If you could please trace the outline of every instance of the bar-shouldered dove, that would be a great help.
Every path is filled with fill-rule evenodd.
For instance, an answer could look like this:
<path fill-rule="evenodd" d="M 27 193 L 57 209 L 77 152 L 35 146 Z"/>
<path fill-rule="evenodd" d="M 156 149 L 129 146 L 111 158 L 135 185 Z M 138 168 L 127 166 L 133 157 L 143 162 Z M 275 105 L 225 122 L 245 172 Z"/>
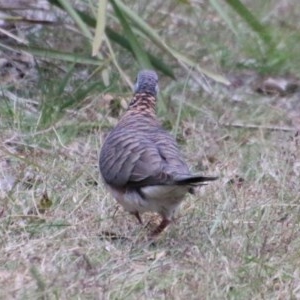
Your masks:
<path fill-rule="evenodd" d="M 162 128 L 156 116 L 156 98 L 158 90 L 158 76 L 153 70 L 142 70 L 138 74 L 134 90 L 134 95 L 127 110 L 121 118 L 119 122 L 106 138 L 101 150 L 99 164 L 103 179 L 115 199 L 123 206 L 125 210 L 136 216 L 141 224 L 140 213 L 151 211 L 161 215 L 162 221 L 152 233 L 153 237 L 163 231 L 173 219 L 175 213 L 186 193 L 191 192 L 194 186 L 201 185 L 218 178 L 191 174 L 173 136 Z"/>

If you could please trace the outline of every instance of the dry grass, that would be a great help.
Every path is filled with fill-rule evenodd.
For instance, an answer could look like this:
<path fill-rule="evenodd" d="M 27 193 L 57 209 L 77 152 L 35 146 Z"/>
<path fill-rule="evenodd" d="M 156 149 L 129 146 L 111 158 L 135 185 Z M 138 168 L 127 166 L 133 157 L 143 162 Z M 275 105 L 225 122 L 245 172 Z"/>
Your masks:
<path fill-rule="evenodd" d="M 155 245 L 148 245 L 145 239 L 148 229 L 141 228 L 134 219 L 117 206 L 98 181 L 97 155 L 103 136 L 99 131 L 80 134 L 70 143 L 63 144 L 63 133 L 50 131 L 43 135 L 45 148 L 39 145 L 39 136 L 22 136 L 16 132 L 14 138 L 1 145 L 1 160 L 10 158 L 4 177 L 10 175 L 18 180 L 12 190 L 1 198 L 1 263 L 0 280 L 2 288 L 0 298 L 31 299 L 41 297 L 63 299 L 77 298 L 82 299 L 152 299 L 162 298 L 175 299 L 218 299 L 222 298 L 243 299 L 295 299 L 300 297 L 300 284 L 298 260 L 300 243 L 299 226 L 299 138 L 292 133 L 275 132 L 221 127 L 207 117 L 209 110 L 206 106 L 206 113 L 183 123 L 182 130 L 186 143 L 182 146 L 191 165 L 208 173 L 220 173 L 220 180 L 198 191 L 195 196 L 189 196 L 183 204 L 178 219 L 161 237 Z M 44 191 L 53 203 L 37 214 Z M 230 103 L 224 112 L 235 108 L 235 103 Z M 104 236 L 103 231 L 116 234 L 111 238 Z M 270 109 L 263 111 L 265 118 L 270 118 Z M 144 220 L 155 222 L 152 215 L 147 215 Z M 254 113 L 258 110 L 249 105 L 248 112 Z M 236 118 L 239 110 L 231 113 Z"/>
<path fill-rule="evenodd" d="M 263 96 L 257 94 L 247 80 L 257 76 L 252 73 L 238 71 L 232 65 L 229 69 L 231 74 L 244 82 L 239 89 L 226 89 L 212 85 L 212 95 L 201 95 L 191 80 L 183 89 L 187 74 L 179 74 L 177 83 L 162 80 L 161 90 L 169 109 L 169 120 L 176 120 L 178 101 L 184 100 L 178 139 L 190 165 L 197 172 L 220 175 L 220 180 L 198 190 L 195 196 L 189 195 L 183 203 L 177 219 L 160 238 L 155 245 L 148 245 L 146 238 L 149 228 L 142 228 L 135 219 L 120 208 L 107 192 L 100 181 L 97 166 L 98 152 L 106 132 L 117 120 L 118 110 L 123 108 L 123 94 L 110 96 L 101 94 L 89 96 L 76 109 L 70 108 L 64 117 L 48 128 L 35 130 L 38 120 L 37 108 L 29 101 L 24 104 L 10 101 L 9 97 L 1 97 L 0 106 L 0 299 L 300 299 L 300 273 L 299 260 L 300 238 L 299 221 L 300 179 L 300 137 L 296 130 L 287 132 L 269 129 L 280 127 L 299 128 L 299 92 L 289 97 Z M 220 30 L 225 25 L 210 12 L 202 27 L 193 27 L 199 21 L 194 18 L 177 18 L 176 10 L 167 17 L 175 20 L 169 27 L 160 21 L 167 38 L 177 35 L 176 19 L 183 33 L 176 42 L 187 54 L 200 59 L 214 70 L 220 69 L 222 59 L 229 59 L 224 65 L 229 66 L 239 50 L 232 41 L 233 36 Z M 26 83 L 21 82 L 19 89 L 12 91 L 17 94 L 23 89 L 25 98 L 30 98 Z M 108 101 L 122 98 L 113 114 Z M 158 220 L 150 214 L 143 217 L 150 227 Z M 168 7 L 159 11 L 156 17 L 165 20 Z M 230 123 L 246 124 L 245 128 L 221 125 Z M 227 57 L 223 49 L 231 46 L 232 54 Z M 43 83 L 47 92 L 48 76 Z M 36 98 L 43 99 L 41 89 Z M 208 43 L 207 48 L 194 46 Z M 123 55 L 124 65 L 130 61 Z M 220 51 L 216 51 L 218 39 Z M 50 93 L 45 99 L 51 99 Z"/>

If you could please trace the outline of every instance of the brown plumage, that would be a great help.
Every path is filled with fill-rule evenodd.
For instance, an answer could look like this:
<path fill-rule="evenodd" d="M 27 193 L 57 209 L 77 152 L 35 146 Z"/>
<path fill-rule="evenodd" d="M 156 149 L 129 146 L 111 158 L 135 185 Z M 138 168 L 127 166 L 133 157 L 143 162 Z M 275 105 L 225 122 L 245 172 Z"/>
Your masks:
<path fill-rule="evenodd" d="M 99 163 L 102 177 L 115 199 L 128 211 L 136 216 L 141 224 L 140 213 L 151 211 L 159 213 L 162 217 L 162 221 L 152 234 L 157 236 L 170 223 L 176 210 L 187 192 L 192 191 L 193 186 L 204 184 L 208 181 L 216 180 L 218 177 L 207 177 L 191 174 L 178 148 L 174 137 L 164 130 L 157 119 L 155 110 L 158 87 L 158 77 L 154 71 L 142 70 L 138 75 L 135 87 L 135 92 L 127 110 L 117 125 L 110 133 L 102 146 Z"/>

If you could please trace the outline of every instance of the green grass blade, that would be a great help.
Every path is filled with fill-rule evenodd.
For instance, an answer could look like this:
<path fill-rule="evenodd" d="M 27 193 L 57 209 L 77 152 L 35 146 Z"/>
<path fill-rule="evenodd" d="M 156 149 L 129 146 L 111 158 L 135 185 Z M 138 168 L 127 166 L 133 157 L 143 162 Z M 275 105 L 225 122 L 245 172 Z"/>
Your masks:
<path fill-rule="evenodd" d="M 133 11 L 126 6 L 122 1 L 118 0 L 114 0 L 114 1 L 118 6 L 119 8 L 136 26 L 139 29 L 153 42 L 160 48 L 166 52 L 171 53 L 172 51 L 164 42 L 162 39 L 151 26 L 148 25 L 143 19 L 138 16 L 138 14 Z"/>
<path fill-rule="evenodd" d="M 227 13 L 224 9 L 224 5 L 223 1 L 221 4 L 218 0 L 210 0 L 210 3 L 218 13 L 223 19 L 225 21 L 227 25 L 234 34 L 238 37 L 238 33 L 235 26 L 234 25 L 231 18 L 229 17 Z"/>
<path fill-rule="evenodd" d="M 156 32 L 153 28 L 152 28 L 134 12 L 127 7 L 122 1 L 118 0 L 111 0 L 126 17 L 131 20 L 136 27 L 138 29 L 148 37 L 154 44 L 172 57 L 181 62 L 185 64 L 189 67 L 195 68 L 197 71 L 202 73 L 214 80 L 228 86 L 229 82 L 226 78 L 219 74 L 216 74 L 199 66 L 198 64 L 191 59 L 173 49 L 164 43 L 161 38 Z M 130 47 L 133 53 L 138 56 L 136 57 L 141 65 L 145 64 L 141 52 L 133 39 L 129 40 L 120 39 L 116 33 L 112 34 L 113 31 L 106 28 L 106 33 L 109 38 L 116 38 L 113 40 L 123 46 L 126 44 L 126 47 Z M 76 11 L 76 12 L 83 22 L 90 26 L 95 27 L 96 23 L 95 19 L 94 19 L 86 14 Z M 61 7 L 60 3 L 56 0 L 47 0 L 53 4 Z M 165 68 L 161 67 L 166 65 L 161 65 L 158 70 L 160 70 L 167 75 L 172 72 L 165 73 Z M 157 60 L 155 65 L 153 66 L 159 66 L 158 61 Z M 134 44 L 135 49 L 132 48 L 132 44 Z M 132 33 L 133 37 L 135 35 Z"/>
<path fill-rule="evenodd" d="M 59 97 L 65 90 L 72 77 L 74 74 L 75 64 L 72 64 L 69 69 L 65 75 L 55 88 L 54 91 L 53 96 L 55 97 Z"/>
<path fill-rule="evenodd" d="M 114 0 L 110 0 L 113 7 L 117 17 L 122 25 L 125 34 L 128 39 L 128 40 L 138 62 L 143 68 L 151 68 L 151 64 L 146 52 L 145 52 L 143 48 L 132 31 L 129 24 L 128 23 L 121 10 L 118 6 Z"/>
<path fill-rule="evenodd" d="M 111 45 L 110 41 L 106 36 L 106 44 L 109 50 L 112 60 L 120 75 L 127 84 L 131 89 L 133 88 L 133 84 L 121 67 L 118 62 L 114 51 L 112 46 Z"/>
<path fill-rule="evenodd" d="M 123 36 L 118 33 L 114 30 L 107 26 L 106 25 L 105 32 L 109 39 L 134 54 L 134 53 L 128 40 Z M 151 54 L 150 52 L 146 51 L 147 55 L 149 58 L 151 63 L 156 69 L 160 71 L 167 76 L 171 77 L 171 78 L 175 79 L 175 76 L 171 68 L 169 67 L 160 59 Z M 91 27 L 95 27 L 96 25 L 96 21 L 94 18 L 87 14 L 83 12 L 76 10 L 77 13 L 80 17 L 87 25 Z M 49 3 L 63 9 L 62 5 L 60 4 L 58 0 L 48 0 Z"/>
<path fill-rule="evenodd" d="M 104 61 L 87 57 L 72 53 L 62 52 L 57 50 L 34 47 L 31 47 L 16 45 L 15 44 L 13 48 L 5 44 L 1 43 L 0 44 L 0 48 L 7 49 L 14 51 L 18 50 L 21 51 L 25 51 L 32 54 L 32 55 L 42 57 L 42 58 L 53 59 L 61 60 L 67 62 L 75 63 L 92 65 L 99 66 L 105 66 L 106 64 Z"/>
<path fill-rule="evenodd" d="M 150 52 L 146 51 L 147 55 L 148 56 L 152 66 L 159 70 L 164 74 L 172 78 L 172 79 L 176 79 L 174 73 L 170 67 L 166 65 L 163 61 L 152 54 Z M 134 53 L 129 42 L 124 36 L 120 34 L 108 27 L 106 27 L 106 34 L 110 40 L 118 44 L 124 48 L 129 51 L 134 55 Z"/>
<path fill-rule="evenodd" d="M 248 25 L 252 30 L 256 32 L 261 39 L 269 48 L 269 49 L 274 48 L 275 45 L 269 32 L 267 28 L 261 24 L 255 16 L 250 12 L 246 6 L 242 4 L 239 0 L 226 0 L 227 4 L 231 6 L 238 14 Z"/>
<path fill-rule="evenodd" d="M 178 60 L 187 65 L 188 67 L 193 68 L 199 72 L 204 74 L 215 81 L 221 83 L 225 85 L 230 85 L 230 82 L 223 76 L 219 74 L 216 74 L 204 68 L 200 67 L 198 63 L 195 62 L 191 59 L 174 50 L 172 52 L 174 57 Z"/>
<path fill-rule="evenodd" d="M 101 46 L 102 42 L 104 38 L 105 27 L 106 23 L 106 16 L 107 0 L 99 0 L 98 3 L 97 18 L 96 22 L 95 35 L 93 40 L 92 49 L 92 55 L 95 56 L 99 50 Z"/>
<path fill-rule="evenodd" d="M 92 40 L 92 35 L 87 25 L 82 19 L 78 13 L 76 9 L 75 10 L 71 4 L 70 4 L 68 0 L 59 0 L 57 1 L 60 5 L 71 17 L 80 29 L 85 36 L 91 40 Z"/>
<path fill-rule="evenodd" d="M 219 74 L 215 74 L 206 69 L 202 68 L 195 62 L 191 59 L 176 51 L 170 47 L 166 44 L 164 42 L 161 37 L 157 34 L 155 30 L 151 27 L 141 18 L 137 14 L 131 10 L 120 0 L 113 0 L 127 17 L 135 24 L 137 28 L 143 32 L 154 44 L 165 52 L 170 55 L 177 60 L 182 61 L 190 67 L 196 67 L 196 70 L 202 73 L 216 81 L 227 85 L 229 84 L 228 80 Z"/>

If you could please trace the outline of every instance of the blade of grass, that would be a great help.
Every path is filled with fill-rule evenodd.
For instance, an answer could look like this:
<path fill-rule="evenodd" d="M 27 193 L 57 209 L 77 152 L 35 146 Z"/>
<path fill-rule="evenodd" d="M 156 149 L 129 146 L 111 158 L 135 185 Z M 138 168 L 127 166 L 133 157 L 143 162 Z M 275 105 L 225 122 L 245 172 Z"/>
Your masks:
<path fill-rule="evenodd" d="M 216 74 L 210 71 L 199 66 L 199 64 L 195 62 L 191 59 L 174 50 L 172 51 L 175 58 L 179 61 L 185 64 L 189 67 L 196 69 L 199 73 L 203 73 L 204 74 L 215 81 L 221 83 L 225 85 L 230 85 L 230 82 L 223 76 L 219 74 Z"/>
<path fill-rule="evenodd" d="M 64 92 L 74 73 L 75 64 L 72 64 L 67 72 L 63 78 L 59 81 L 57 86 L 55 86 L 53 94 L 53 98 L 58 97 Z"/>
<path fill-rule="evenodd" d="M 226 0 L 226 3 L 234 9 L 238 14 L 248 25 L 252 30 L 256 32 L 262 41 L 268 46 L 269 50 L 273 49 L 275 46 L 274 42 L 270 33 L 266 27 L 262 25 L 254 15 L 250 12 L 246 6 L 242 4 L 239 0 Z"/>
<path fill-rule="evenodd" d="M 160 59 L 150 53 L 151 52 L 146 51 L 148 57 L 152 66 L 159 70 L 164 74 L 172 78 L 172 79 L 176 79 L 174 73 L 171 68 L 170 68 Z M 109 39 L 118 44 L 124 48 L 129 51 L 134 55 L 134 53 L 129 42 L 125 37 L 108 27 L 106 27 L 106 35 L 107 35 Z"/>
<path fill-rule="evenodd" d="M 238 37 L 238 33 L 235 26 L 234 25 L 232 21 L 232 17 L 231 19 L 228 14 L 224 9 L 224 4 L 219 2 L 218 0 L 209 0 L 210 2 L 210 3 L 218 13 L 223 19 L 226 23 L 227 25 L 234 34 Z"/>
<path fill-rule="evenodd" d="M 69 14 L 74 21 L 81 30 L 84 35 L 89 39 L 92 40 L 92 35 L 88 27 L 84 21 L 82 19 L 78 13 L 76 9 L 75 10 L 71 4 L 70 4 L 68 0 L 58 0 L 58 4 L 59 3 L 61 7 L 63 7 L 65 11 Z"/>
<path fill-rule="evenodd" d="M 75 62 L 73 63 L 92 65 L 99 66 L 100 63 L 104 64 L 108 64 L 108 60 L 105 62 L 100 59 L 86 57 L 75 53 L 63 52 L 51 49 L 46 49 L 34 47 L 27 47 L 17 46 L 17 49 L 24 50 L 34 55 L 39 56 L 45 58 L 57 59 L 62 60 L 68 62 Z"/>
<path fill-rule="evenodd" d="M 25 51 L 32 54 L 32 55 L 39 56 L 43 58 L 54 59 L 62 60 L 68 62 L 83 64 L 93 65 L 97 66 L 101 65 L 104 66 L 109 62 L 107 61 L 105 62 L 100 60 L 82 56 L 77 54 L 64 52 L 59 51 L 47 48 L 47 49 L 35 47 L 30 47 L 18 45 L 14 45 L 14 47 L 13 48 L 5 44 L 1 43 L 0 42 L 0 47 L 4 49 L 8 49 L 12 51 Z"/>
<path fill-rule="evenodd" d="M 209 77 L 218 82 L 228 85 L 230 84 L 228 80 L 219 74 L 215 74 L 205 69 L 200 67 L 196 62 L 173 49 L 166 44 L 164 42 L 161 37 L 157 34 L 155 30 L 151 27 L 141 18 L 133 11 L 128 8 L 121 0 L 113 0 L 127 17 L 136 25 L 136 27 L 144 33 L 146 37 L 150 39 L 155 45 L 170 55 L 177 60 L 181 61 L 185 63 L 191 67 L 195 67 L 197 71 L 199 71 Z"/>
<path fill-rule="evenodd" d="M 170 55 L 177 60 L 186 64 L 190 67 L 195 68 L 198 72 L 202 73 L 216 81 L 226 85 L 230 84 L 228 80 L 219 74 L 215 74 L 201 67 L 195 62 L 187 57 L 171 48 L 164 43 L 159 35 L 145 22 L 135 13 L 126 6 L 122 1 L 118 0 L 113 0 L 114 2 L 122 12 L 124 14 L 134 23 L 137 29 L 144 33 L 147 38 L 151 40 L 154 44 L 165 52 Z M 124 47 L 124 39 L 120 39 L 119 35 L 115 31 L 113 35 L 112 33 L 113 31 L 106 26 L 106 33 L 110 39 Z M 84 13 L 77 11 L 76 12 L 84 22 L 90 26 L 95 27 L 96 23 L 95 19 Z M 159 67 L 158 70 L 161 70 L 165 75 L 173 74 L 172 71 L 165 72 L 166 69 L 161 67 L 167 65 L 161 64 L 160 65 L 157 59 L 154 66 Z M 47 0 L 51 3 L 57 6 L 62 7 L 58 0 Z M 134 52 L 130 43 L 127 39 L 125 43 L 126 46 L 131 48 L 132 52 Z M 151 59 L 151 63 L 153 62 Z"/>
<path fill-rule="evenodd" d="M 141 18 L 133 11 L 126 6 L 122 1 L 118 0 L 113 0 L 118 6 L 119 8 L 136 26 L 139 29 L 144 33 L 145 33 L 148 38 L 152 41 L 161 49 L 168 53 L 172 52 L 171 51 L 170 49 L 156 32 L 153 28 L 152 28 Z"/>
<path fill-rule="evenodd" d="M 110 53 L 112 59 L 119 73 L 123 79 L 132 90 L 133 88 L 133 84 L 126 74 L 120 66 L 121 65 L 119 65 L 114 52 L 112 47 L 110 43 L 110 41 L 106 36 L 106 43 Z"/>
<path fill-rule="evenodd" d="M 106 22 L 106 16 L 107 0 L 99 0 L 98 3 L 97 17 L 96 22 L 95 35 L 93 40 L 92 49 L 92 55 L 95 56 L 99 50 L 104 39 L 105 28 Z"/>
<path fill-rule="evenodd" d="M 13 39 L 19 43 L 28 45 L 29 42 L 26 39 L 22 38 L 19 37 L 8 31 L 3 28 L 0 28 L 0 33 L 1 33 L 7 36 L 12 39 Z"/>
<path fill-rule="evenodd" d="M 184 96 L 186 92 L 187 85 L 190 78 L 190 75 L 192 70 L 190 69 L 185 81 L 184 84 L 181 97 L 180 100 L 179 106 L 177 114 L 177 117 L 174 129 L 173 130 L 175 137 L 177 137 L 179 127 L 181 118 L 182 112 L 184 101 Z"/>
<path fill-rule="evenodd" d="M 129 41 L 126 38 L 107 26 L 106 25 L 105 32 L 109 39 L 118 44 L 122 47 L 129 51 L 133 53 L 133 49 L 132 51 Z M 164 62 L 147 51 L 148 52 L 146 52 L 150 60 L 152 65 L 159 70 L 164 74 L 174 79 L 175 79 L 175 76 L 171 68 L 168 67 Z M 96 21 L 94 18 L 83 12 L 76 10 L 77 13 L 86 24 L 91 27 L 95 27 L 96 25 Z M 59 0 L 48 0 L 48 2 L 62 9 L 63 9 L 62 5 L 57 1 Z M 119 68 L 116 65 L 117 69 Z"/>
<path fill-rule="evenodd" d="M 144 68 L 151 68 L 151 64 L 149 59 L 146 53 L 143 48 L 140 44 L 136 37 L 133 33 L 128 23 L 121 10 L 118 6 L 114 0 L 111 0 L 111 3 L 118 18 L 124 30 L 125 34 L 127 37 L 133 51 L 136 57 L 139 64 Z"/>

